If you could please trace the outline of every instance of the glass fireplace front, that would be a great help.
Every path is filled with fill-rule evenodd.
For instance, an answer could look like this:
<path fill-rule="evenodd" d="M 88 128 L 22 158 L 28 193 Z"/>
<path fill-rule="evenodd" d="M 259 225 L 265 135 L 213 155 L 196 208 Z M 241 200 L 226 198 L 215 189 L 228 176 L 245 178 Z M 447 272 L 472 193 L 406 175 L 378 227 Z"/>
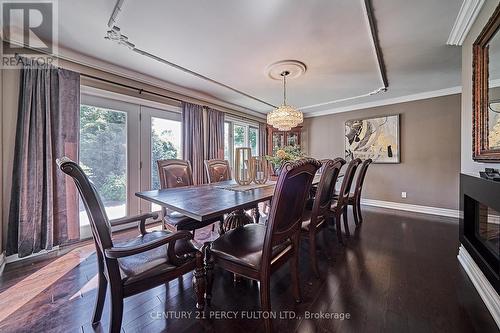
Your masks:
<path fill-rule="evenodd" d="M 461 174 L 460 179 L 460 206 L 463 214 L 460 220 L 460 241 L 497 292 L 500 292 L 500 182 L 483 179 L 479 177 L 471 175 Z"/>
<path fill-rule="evenodd" d="M 497 260 L 500 258 L 500 213 L 484 204 L 478 202 L 478 219 L 476 225 L 475 223 L 476 228 L 475 232 L 477 238 L 484 246 L 490 250 Z"/>

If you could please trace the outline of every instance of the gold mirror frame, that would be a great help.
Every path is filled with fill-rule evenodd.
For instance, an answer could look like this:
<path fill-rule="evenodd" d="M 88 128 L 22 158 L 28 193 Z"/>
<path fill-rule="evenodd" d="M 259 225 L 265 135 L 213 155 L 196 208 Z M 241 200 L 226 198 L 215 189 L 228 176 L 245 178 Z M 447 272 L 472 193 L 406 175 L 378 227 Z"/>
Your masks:
<path fill-rule="evenodd" d="M 489 60 L 489 43 L 498 31 L 500 26 L 500 4 L 492 16 L 487 23 L 473 45 L 473 139 L 473 160 L 479 162 L 496 162 L 500 161 L 500 149 L 489 149 L 488 134 L 489 130 L 488 123 L 488 107 L 489 99 L 488 94 L 489 70 L 488 66 Z"/>

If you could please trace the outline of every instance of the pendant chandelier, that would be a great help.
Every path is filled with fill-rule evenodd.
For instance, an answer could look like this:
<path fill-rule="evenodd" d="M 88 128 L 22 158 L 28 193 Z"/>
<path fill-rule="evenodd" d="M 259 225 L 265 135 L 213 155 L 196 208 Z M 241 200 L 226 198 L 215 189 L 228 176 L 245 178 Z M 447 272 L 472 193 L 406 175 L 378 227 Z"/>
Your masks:
<path fill-rule="evenodd" d="M 286 104 L 286 77 L 291 73 L 288 71 L 284 71 L 280 74 L 283 78 L 283 104 L 276 109 L 267 114 L 267 123 L 277 129 L 281 131 L 288 131 L 297 126 L 303 122 L 303 114 L 298 110 L 292 106 Z"/>

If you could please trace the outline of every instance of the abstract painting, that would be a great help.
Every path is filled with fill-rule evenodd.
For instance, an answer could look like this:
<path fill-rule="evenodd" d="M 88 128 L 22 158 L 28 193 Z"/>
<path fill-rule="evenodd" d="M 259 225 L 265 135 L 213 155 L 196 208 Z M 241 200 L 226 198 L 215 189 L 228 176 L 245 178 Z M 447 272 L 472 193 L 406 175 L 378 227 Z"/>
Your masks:
<path fill-rule="evenodd" d="M 354 120 L 349 120 L 345 122 L 345 155 L 347 160 L 358 158 L 364 160 L 370 158 L 376 163 L 400 163 L 399 128 L 399 115 L 392 115 L 382 117 Z"/>

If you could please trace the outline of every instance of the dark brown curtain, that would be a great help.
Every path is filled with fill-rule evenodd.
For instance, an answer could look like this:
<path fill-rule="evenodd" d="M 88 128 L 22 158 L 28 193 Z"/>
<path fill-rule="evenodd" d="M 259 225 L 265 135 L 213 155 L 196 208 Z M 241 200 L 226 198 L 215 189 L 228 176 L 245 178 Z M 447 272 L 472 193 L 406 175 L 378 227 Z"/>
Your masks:
<path fill-rule="evenodd" d="M 78 161 L 80 79 L 78 73 L 47 66 L 42 67 L 23 58 L 23 67 L 21 71 L 19 105 L 16 135 L 12 190 L 8 226 L 7 255 L 18 253 L 20 258 L 79 238 L 78 199 L 75 187 L 68 182 L 63 173 L 57 170 L 55 159 L 65 155 Z"/>
<path fill-rule="evenodd" d="M 224 113 L 213 109 L 207 108 L 207 143 L 208 141 L 207 150 L 207 159 L 224 159 Z"/>
<path fill-rule="evenodd" d="M 259 123 L 259 151 L 261 156 L 263 156 L 267 155 L 267 124 L 265 123 Z"/>
<path fill-rule="evenodd" d="M 203 118 L 203 108 L 202 106 L 185 102 L 182 102 L 182 115 L 183 137 L 183 150 L 184 159 L 191 162 L 193 174 L 193 180 L 195 185 L 204 183 L 205 176 L 204 167 L 204 141 Z"/>

